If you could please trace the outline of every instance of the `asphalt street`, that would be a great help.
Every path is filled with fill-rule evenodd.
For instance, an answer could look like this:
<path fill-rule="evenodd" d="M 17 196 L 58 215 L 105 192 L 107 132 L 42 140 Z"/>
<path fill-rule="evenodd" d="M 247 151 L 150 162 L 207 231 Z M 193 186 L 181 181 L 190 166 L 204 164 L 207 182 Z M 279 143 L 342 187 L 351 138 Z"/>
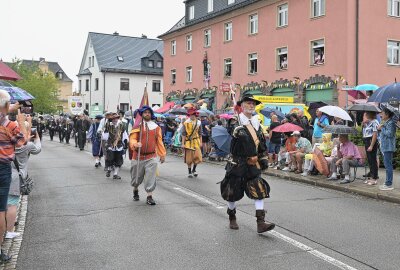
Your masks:
<path fill-rule="evenodd" d="M 188 179 L 186 166 L 180 158 L 168 156 L 166 163 L 160 165 L 160 176 L 154 196 L 157 206 L 145 205 L 145 191 L 140 189 L 141 200 L 137 203 L 132 200 L 129 171 L 130 162 L 126 160 L 121 173 L 122 180 L 107 179 L 103 170 L 94 168 L 91 156 L 87 151 L 80 152 L 76 148 L 44 139 L 42 154 L 31 158 L 30 171 L 35 181 L 35 189 L 29 197 L 27 221 L 20 254 L 18 258 L 17 269 L 308 269 L 400 269 L 400 206 L 389 203 L 270 177 L 266 178 L 272 187 L 271 198 L 266 201 L 267 219 L 278 225 L 271 233 L 257 234 L 253 201 L 246 198 L 238 203 L 238 223 L 241 228 L 237 231 L 229 230 L 225 204 L 219 194 L 219 187 L 216 183 L 222 179 L 224 174 L 223 167 L 205 163 L 198 166 L 199 178 Z"/>

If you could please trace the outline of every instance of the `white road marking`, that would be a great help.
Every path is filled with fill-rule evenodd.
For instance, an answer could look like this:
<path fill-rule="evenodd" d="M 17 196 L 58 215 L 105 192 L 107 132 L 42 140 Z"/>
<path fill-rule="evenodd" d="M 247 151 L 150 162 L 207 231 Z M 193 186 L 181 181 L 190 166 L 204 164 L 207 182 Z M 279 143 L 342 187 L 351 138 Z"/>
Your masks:
<path fill-rule="evenodd" d="M 344 270 L 357 270 L 357 269 L 342 262 L 319 251 L 300 242 L 287 236 L 280 233 L 274 230 L 269 232 L 268 233 L 304 251 L 337 267 Z M 225 207 L 209 200 L 199 194 L 182 187 L 174 187 L 173 189 L 183 193 L 189 196 L 205 203 L 211 206 L 220 209 L 226 208 Z"/>

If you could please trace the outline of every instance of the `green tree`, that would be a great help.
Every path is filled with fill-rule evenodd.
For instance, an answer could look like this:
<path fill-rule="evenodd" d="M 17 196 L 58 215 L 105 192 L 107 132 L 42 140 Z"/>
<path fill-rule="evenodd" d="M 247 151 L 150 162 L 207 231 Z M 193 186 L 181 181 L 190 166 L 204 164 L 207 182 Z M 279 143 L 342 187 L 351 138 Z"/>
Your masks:
<path fill-rule="evenodd" d="M 22 64 L 22 62 L 18 60 L 13 60 L 13 63 L 10 65 L 12 69 L 18 73 L 22 78 L 21 80 L 12 83 L 12 84 L 25 90 L 36 98 L 32 101 L 34 107 L 34 111 L 38 112 L 47 113 L 53 113 L 57 112 L 57 107 L 59 104 L 58 98 L 59 92 L 59 83 L 52 72 L 48 72 L 46 73 L 41 70 L 38 65 L 28 65 Z"/>

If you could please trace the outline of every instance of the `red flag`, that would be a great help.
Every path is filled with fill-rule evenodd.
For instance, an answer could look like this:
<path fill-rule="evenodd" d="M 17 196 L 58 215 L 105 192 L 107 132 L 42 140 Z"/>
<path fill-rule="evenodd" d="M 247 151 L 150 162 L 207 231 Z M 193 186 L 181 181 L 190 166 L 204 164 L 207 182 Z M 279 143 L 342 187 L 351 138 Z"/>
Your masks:
<path fill-rule="evenodd" d="M 149 103 L 147 89 L 147 82 L 146 85 L 144 89 L 144 93 L 140 104 L 139 109 L 143 107 L 144 106 L 149 106 Z M 141 121 L 142 123 L 142 118 L 138 112 L 135 117 L 133 129 L 139 128 Z"/>

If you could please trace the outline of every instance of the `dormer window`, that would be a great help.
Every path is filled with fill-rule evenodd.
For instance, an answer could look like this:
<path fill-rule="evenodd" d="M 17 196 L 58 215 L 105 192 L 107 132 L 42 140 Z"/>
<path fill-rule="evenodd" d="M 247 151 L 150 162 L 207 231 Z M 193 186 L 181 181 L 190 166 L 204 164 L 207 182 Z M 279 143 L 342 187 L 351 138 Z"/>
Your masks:
<path fill-rule="evenodd" d="M 58 75 L 58 79 L 61 79 L 59 80 L 63 79 L 63 75 L 62 72 L 59 72 Z"/>
<path fill-rule="evenodd" d="M 157 68 L 162 68 L 162 61 L 157 61 Z"/>
<path fill-rule="evenodd" d="M 148 63 L 148 67 L 153 68 L 154 66 L 154 61 L 153 60 L 149 60 Z"/>
<path fill-rule="evenodd" d="M 118 63 L 119 62 L 124 62 L 124 60 L 123 56 L 117 56 Z"/>

